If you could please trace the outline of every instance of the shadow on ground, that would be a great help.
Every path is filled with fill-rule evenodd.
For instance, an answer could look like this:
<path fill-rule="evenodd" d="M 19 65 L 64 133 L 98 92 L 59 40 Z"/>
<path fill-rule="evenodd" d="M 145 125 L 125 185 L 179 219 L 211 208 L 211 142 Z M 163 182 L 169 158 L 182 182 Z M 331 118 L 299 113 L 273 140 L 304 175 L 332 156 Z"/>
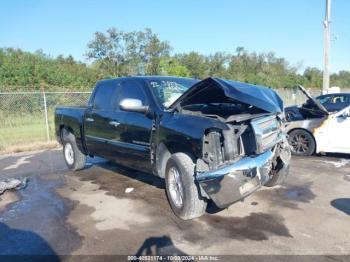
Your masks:
<path fill-rule="evenodd" d="M 93 163 L 93 165 L 89 165 L 89 167 L 83 170 L 84 174 L 82 178 L 83 182 L 85 180 L 98 180 L 101 175 L 100 172 L 94 172 L 96 171 L 89 172 L 90 167 L 94 165 L 111 172 L 115 173 L 116 176 L 120 175 L 127 179 L 130 178 L 138 181 L 152 186 L 161 189 L 165 189 L 165 187 L 164 180 L 154 175 L 142 172 L 127 168 L 112 162 L 106 161 L 98 161 L 100 162 Z"/>
<path fill-rule="evenodd" d="M 350 154 L 336 153 L 326 153 L 325 155 L 319 154 L 318 154 L 315 156 L 323 157 L 325 156 L 339 159 L 340 158 L 346 159 L 350 159 Z"/>
<path fill-rule="evenodd" d="M 348 215 L 350 215 L 350 198 L 338 198 L 340 199 L 335 199 L 330 202 L 331 205 L 335 208 L 343 212 Z"/>
<path fill-rule="evenodd" d="M 136 256 L 155 255 L 162 255 L 183 256 L 188 255 L 176 247 L 175 246 L 172 240 L 169 236 L 162 236 L 160 237 L 151 237 L 147 238 L 138 250 L 135 255 Z"/>
<path fill-rule="evenodd" d="M 25 255 L 30 256 L 35 256 L 42 255 L 49 256 L 50 261 L 60 261 L 59 257 L 56 254 L 47 241 L 41 237 L 37 234 L 30 231 L 11 228 L 4 223 L 0 223 L 0 255 L 12 255 L 21 256 Z"/>

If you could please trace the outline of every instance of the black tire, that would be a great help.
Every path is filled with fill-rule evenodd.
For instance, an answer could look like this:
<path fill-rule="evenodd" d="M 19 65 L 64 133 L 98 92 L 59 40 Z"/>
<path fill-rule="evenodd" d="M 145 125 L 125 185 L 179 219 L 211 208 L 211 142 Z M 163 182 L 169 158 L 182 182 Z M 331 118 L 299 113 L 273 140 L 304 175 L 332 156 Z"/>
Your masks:
<path fill-rule="evenodd" d="M 313 154 L 314 153 L 316 148 L 316 144 L 314 139 L 312 135 L 308 132 L 304 130 L 300 129 L 292 130 L 289 134 L 288 140 L 289 144 L 291 147 L 291 151 L 293 155 L 305 156 L 309 156 Z"/>
<path fill-rule="evenodd" d="M 166 193 L 171 207 L 174 213 L 180 218 L 186 220 L 195 218 L 200 216 L 204 214 L 207 206 L 207 201 L 200 196 L 199 189 L 194 175 L 195 171 L 195 166 L 191 158 L 187 154 L 181 153 L 174 153 L 167 162 L 165 178 L 166 186 Z M 174 188 L 174 183 L 172 183 L 173 179 L 172 180 L 174 170 L 177 170 L 180 185 L 182 188 L 182 204 L 176 203 L 177 202 L 174 196 L 174 191 L 170 188 Z"/>
<path fill-rule="evenodd" d="M 81 152 L 77 146 L 75 136 L 71 133 L 69 131 L 63 130 L 62 134 L 63 152 L 63 156 L 66 164 L 69 169 L 75 171 L 83 169 L 85 167 L 86 159 L 86 155 Z M 71 150 L 67 149 L 71 146 L 72 152 L 71 159 L 67 156 L 66 152 Z"/>

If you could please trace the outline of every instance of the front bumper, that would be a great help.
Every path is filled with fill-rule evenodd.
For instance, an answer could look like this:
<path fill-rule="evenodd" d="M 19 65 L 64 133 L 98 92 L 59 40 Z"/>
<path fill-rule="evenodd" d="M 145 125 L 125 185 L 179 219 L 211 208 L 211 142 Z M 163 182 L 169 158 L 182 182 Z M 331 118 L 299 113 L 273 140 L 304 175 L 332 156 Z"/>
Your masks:
<path fill-rule="evenodd" d="M 272 167 L 272 162 L 278 158 L 280 165 L 278 172 L 280 176 L 287 176 L 289 167 L 289 159 L 284 155 L 289 155 L 288 148 L 279 147 L 277 144 L 274 149 L 255 156 L 244 157 L 237 161 L 215 170 L 197 174 L 197 180 L 201 188 L 209 198 L 213 200 L 218 207 L 223 208 L 228 206 L 233 203 L 242 199 L 251 194 L 267 182 L 270 178 Z"/>

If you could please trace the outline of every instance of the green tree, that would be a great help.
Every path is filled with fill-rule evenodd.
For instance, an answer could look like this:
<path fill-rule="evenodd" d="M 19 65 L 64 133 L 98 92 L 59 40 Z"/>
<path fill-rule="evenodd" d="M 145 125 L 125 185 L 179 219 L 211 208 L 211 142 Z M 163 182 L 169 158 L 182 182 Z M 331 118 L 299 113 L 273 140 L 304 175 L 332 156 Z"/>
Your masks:
<path fill-rule="evenodd" d="M 114 76 L 119 76 L 133 74 L 158 74 L 160 71 L 160 62 L 163 57 L 169 56 L 171 48 L 168 42 L 160 40 L 157 35 L 153 33 L 150 29 L 146 29 L 143 31 L 135 31 L 126 33 L 115 28 L 109 28 L 106 33 L 96 32 L 93 40 L 88 43 L 88 51 L 85 55 L 94 62 L 98 61 L 97 65 L 99 65 L 100 69 Z"/>
<path fill-rule="evenodd" d="M 24 89 L 38 90 L 44 88 L 48 90 L 61 89 L 84 89 L 91 88 L 97 80 L 105 76 L 100 71 L 87 67 L 85 64 L 75 61 L 72 56 L 65 57 L 60 54 L 57 58 L 53 58 L 46 55 L 40 50 L 33 53 L 23 51 L 19 49 L 6 48 L 4 49 L 0 49 L 0 90 L 26 90 Z"/>
<path fill-rule="evenodd" d="M 179 61 L 180 65 L 186 67 L 189 72 L 189 76 L 194 78 L 201 79 L 208 77 L 208 73 L 206 61 L 206 57 L 196 52 L 191 52 L 187 54 L 180 54 L 175 56 L 175 59 Z"/>
<path fill-rule="evenodd" d="M 336 74 L 332 74 L 331 77 L 331 85 L 334 86 L 338 86 L 342 88 L 350 88 L 350 71 L 347 71 L 344 70 L 340 71 Z"/>
<path fill-rule="evenodd" d="M 180 64 L 178 60 L 169 58 L 170 59 L 165 59 L 161 60 L 160 65 L 160 70 L 162 75 L 179 76 L 184 77 L 188 77 L 189 75 L 189 70 L 184 66 Z"/>
<path fill-rule="evenodd" d="M 208 75 L 211 76 L 215 76 L 227 78 L 229 75 L 227 71 L 229 65 L 230 55 L 222 52 L 216 52 L 215 54 L 211 55 L 208 56 L 206 60 L 206 66 L 208 69 Z"/>
<path fill-rule="evenodd" d="M 232 53 L 217 52 L 207 55 L 194 52 L 175 54 L 171 54 L 171 47 L 167 41 L 160 40 L 156 34 L 149 29 L 138 31 L 124 32 L 112 27 L 105 32 L 96 32 L 92 40 L 88 43 L 86 56 L 92 62 L 88 65 L 77 61 L 71 56 L 62 56 L 52 57 L 46 54 L 41 50 L 32 53 L 12 48 L 0 48 L 0 90 L 12 90 L 39 89 L 44 88 L 48 90 L 77 89 L 84 89 L 91 88 L 98 79 L 128 75 L 159 74 L 163 75 L 186 76 L 201 79 L 211 76 L 216 76 L 224 78 L 268 86 L 275 88 L 293 88 L 300 83 L 309 88 L 313 87 L 322 88 L 322 71 L 314 67 L 307 67 L 302 74 L 298 73 L 298 67 L 291 66 L 286 59 L 277 56 L 272 52 L 262 53 L 250 52 L 243 47 L 239 47 Z M 350 71 L 341 71 L 331 75 L 331 84 L 345 88 L 350 88 Z"/>
<path fill-rule="evenodd" d="M 109 28 L 105 34 L 101 32 L 96 32 L 93 40 L 88 43 L 88 48 L 89 50 L 86 54 L 87 58 L 94 60 L 99 61 L 100 68 L 113 76 L 120 76 L 121 67 L 124 61 L 125 56 L 124 43 L 123 44 L 124 37 L 124 33 L 121 31 L 119 31 L 115 28 Z"/>
<path fill-rule="evenodd" d="M 314 88 L 321 88 L 322 86 L 323 79 L 322 76 L 322 71 L 317 68 L 313 67 L 309 67 L 307 68 L 306 68 L 303 75 L 307 80 L 307 87 Z"/>

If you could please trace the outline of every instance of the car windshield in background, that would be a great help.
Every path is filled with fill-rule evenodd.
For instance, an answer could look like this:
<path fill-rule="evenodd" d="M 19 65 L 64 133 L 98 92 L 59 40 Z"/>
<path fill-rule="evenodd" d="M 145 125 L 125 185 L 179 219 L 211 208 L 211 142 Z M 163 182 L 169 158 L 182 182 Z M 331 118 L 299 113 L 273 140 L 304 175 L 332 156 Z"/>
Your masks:
<path fill-rule="evenodd" d="M 178 98 L 193 85 L 198 82 L 198 80 L 186 78 L 168 78 L 164 79 L 154 79 L 149 81 L 149 84 L 158 100 L 165 108 L 167 108 Z"/>
<path fill-rule="evenodd" d="M 317 97 L 316 99 L 322 104 L 323 104 L 327 103 L 330 99 L 332 97 L 328 96 L 324 96 L 322 97 Z"/>

